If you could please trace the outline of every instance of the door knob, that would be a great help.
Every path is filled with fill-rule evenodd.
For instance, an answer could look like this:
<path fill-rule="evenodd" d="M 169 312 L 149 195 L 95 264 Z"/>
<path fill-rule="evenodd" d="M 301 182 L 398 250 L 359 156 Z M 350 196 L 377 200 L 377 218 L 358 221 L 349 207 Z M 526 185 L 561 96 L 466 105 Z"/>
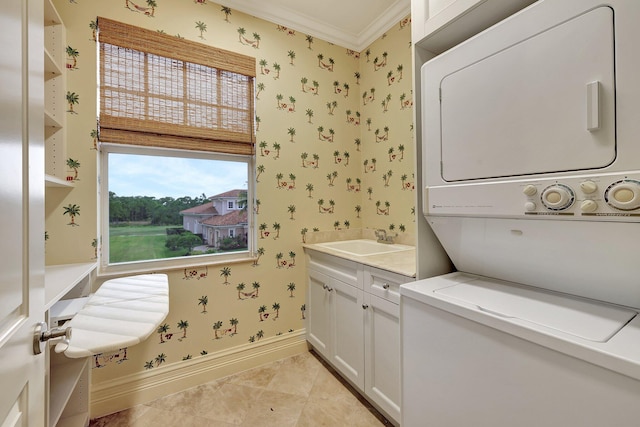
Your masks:
<path fill-rule="evenodd" d="M 44 347 L 44 343 L 51 339 L 62 338 L 62 342 L 68 344 L 72 334 L 72 327 L 62 328 L 53 328 L 48 331 L 46 322 L 41 322 L 35 325 L 33 340 L 33 351 L 35 355 L 41 354 Z M 65 347 L 60 351 L 64 351 Z"/>

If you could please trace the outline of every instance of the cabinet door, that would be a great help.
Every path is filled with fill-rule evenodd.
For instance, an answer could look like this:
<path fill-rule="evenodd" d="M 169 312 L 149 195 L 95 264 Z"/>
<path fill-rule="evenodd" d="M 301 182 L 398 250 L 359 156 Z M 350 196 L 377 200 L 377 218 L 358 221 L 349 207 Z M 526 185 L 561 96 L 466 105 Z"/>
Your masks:
<path fill-rule="evenodd" d="M 331 304 L 332 294 L 328 291 L 331 279 L 330 277 L 322 273 L 310 269 L 308 272 L 309 280 L 308 278 L 307 318 L 307 339 L 312 346 L 322 355 L 328 359 L 331 359 Z"/>
<path fill-rule="evenodd" d="M 332 324 L 334 340 L 331 360 L 334 367 L 338 370 L 349 380 L 361 390 L 364 390 L 364 352 L 363 319 L 364 315 L 363 304 L 363 291 L 340 281 L 332 279 L 329 290 L 332 295 Z"/>
<path fill-rule="evenodd" d="M 365 294 L 364 340 L 365 344 L 365 392 L 367 396 L 384 410 L 390 416 L 396 420 L 400 421 L 400 383 L 401 379 L 400 358 L 400 340 L 399 305 L 371 294 Z"/>

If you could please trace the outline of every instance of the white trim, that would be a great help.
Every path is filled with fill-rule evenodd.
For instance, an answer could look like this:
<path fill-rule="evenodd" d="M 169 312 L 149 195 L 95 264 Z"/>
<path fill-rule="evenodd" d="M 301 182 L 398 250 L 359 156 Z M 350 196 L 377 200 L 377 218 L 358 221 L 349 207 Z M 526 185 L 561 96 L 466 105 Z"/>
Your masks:
<path fill-rule="evenodd" d="M 248 209 L 247 228 L 255 227 L 255 214 L 253 210 L 253 202 L 255 195 L 255 155 L 235 155 L 185 150 L 181 150 L 153 147 L 144 147 L 124 144 L 100 143 L 100 173 L 99 184 L 100 204 L 98 225 L 100 232 L 101 247 L 99 252 L 98 277 L 119 276 L 126 274 L 153 272 L 173 270 L 198 265 L 213 265 L 225 262 L 245 261 L 254 257 L 255 248 L 257 244 L 257 230 L 253 231 L 254 240 L 247 240 L 248 247 L 246 251 L 212 254 L 196 255 L 163 259 L 147 260 L 109 264 L 107 260 L 109 252 L 109 220 L 108 216 L 109 196 L 108 169 L 108 155 L 112 153 L 155 156 L 170 157 L 197 158 L 234 162 L 246 164 L 247 168 L 247 195 Z"/>
<path fill-rule="evenodd" d="M 90 415 L 92 419 L 120 411 L 174 393 L 239 372 L 250 369 L 284 358 L 308 351 L 305 328 L 294 332 L 245 344 L 226 350 L 167 365 L 96 384 L 91 385 Z"/>
<path fill-rule="evenodd" d="M 285 26 L 335 44 L 358 52 L 362 51 L 394 25 L 397 24 L 411 12 L 410 2 L 406 0 L 397 0 L 375 20 L 359 33 L 349 33 L 324 21 L 318 21 L 311 16 L 298 13 L 288 8 L 280 6 L 271 2 L 257 2 L 253 0 L 225 0 L 220 4 L 280 25 Z"/>

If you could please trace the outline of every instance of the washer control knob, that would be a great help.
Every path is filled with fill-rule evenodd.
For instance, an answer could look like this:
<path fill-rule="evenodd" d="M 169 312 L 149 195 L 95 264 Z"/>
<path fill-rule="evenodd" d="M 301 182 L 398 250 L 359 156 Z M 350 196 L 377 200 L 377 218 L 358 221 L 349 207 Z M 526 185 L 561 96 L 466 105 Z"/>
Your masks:
<path fill-rule="evenodd" d="M 598 205 L 596 201 L 592 200 L 585 200 L 581 202 L 580 208 L 582 212 L 585 212 L 590 213 L 595 211 L 598 207 Z"/>
<path fill-rule="evenodd" d="M 527 196 L 532 196 L 536 194 L 537 192 L 537 188 L 533 185 L 526 185 L 522 191 Z"/>
<path fill-rule="evenodd" d="M 634 180 L 628 180 L 624 179 L 613 183 L 605 190 L 604 197 L 606 202 L 611 206 L 617 209 L 626 211 L 633 210 L 640 208 L 640 181 Z"/>
<path fill-rule="evenodd" d="M 524 206 L 525 210 L 529 212 L 534 211 L 536 208 L 536 204 L 533 202 L 526 202 Z"/>
<path fill-rule="evenodd" d="M 594 193 L 597 189 L 597 184 L 591 180 L 587 180 L 580 183 L 580 188 L 584 194 L 590 194 Z"/>
<path fill-rule="evenodd" d="M 546 187 L 541 194 L 541 200 L 545 207 L 551 210 L 557 211 L 567 209 L 574 203 L 575 195 L 572 189 L 566 185 L 562 184 L 553 184 L 553 185 Z"/>

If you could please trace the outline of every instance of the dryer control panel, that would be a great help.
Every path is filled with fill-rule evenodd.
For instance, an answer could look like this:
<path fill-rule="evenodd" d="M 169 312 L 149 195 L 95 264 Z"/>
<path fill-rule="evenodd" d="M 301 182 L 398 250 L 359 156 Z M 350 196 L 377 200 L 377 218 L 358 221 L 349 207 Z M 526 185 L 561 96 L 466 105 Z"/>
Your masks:
<path fill-rule="evenodd" d="M 502 217 L 525 217 L 534 218 L 625 221 L 640 221 L 640 172 L 623 174 L 590 175 L 520 180 L 468 183 L 443 187 L 426 187 L 423 205 L 425 215 L 448 215 Z"/>

